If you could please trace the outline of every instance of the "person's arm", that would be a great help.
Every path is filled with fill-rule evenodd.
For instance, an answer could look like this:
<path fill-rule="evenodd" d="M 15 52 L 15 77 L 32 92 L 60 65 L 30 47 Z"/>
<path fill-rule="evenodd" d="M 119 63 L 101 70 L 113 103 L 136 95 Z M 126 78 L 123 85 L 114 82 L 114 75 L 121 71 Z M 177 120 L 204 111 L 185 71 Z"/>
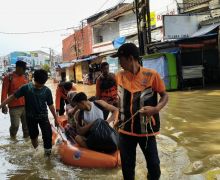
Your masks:
<path fill-rule="evenodd" d="M 28 86 L 24 85 L 18 89 L 15 93 L 11 95 L 4 101 L 2 103 L 0 106 L 0 110 L 2 107 L 6 107 L 4 106 L 9 103 L 15 99 L 17 99 L 25 95 L 26 91 L 26 87 Z"/>
<path fill-rule="evenodd" d="M 56 112 L 59 112 L 60 108 L 60 98 L 61 100 L 60 88 L 58 87 L 57 86 L 55 99 L 56 105 Z"/>
<path fill-rule="evenodd" d="M 147 116 L 148 117 L 150 117 L 155 114 L 159 113 L 160 110 L 167 104 L 168 100 L 168 93 L 167 95 L 166 91 L 162 92 L 159 93 L 161 98 L 160 99 L 158 104 L 156 104 L 158 105 L 154 107 L 152 106 L 145 106 L 139 110 L 139 112 Z"/>
<path fill-rule="evenodd" d="M 168 95 L 165 89 L 165 85 L 163 81 L 158 73 L 155 73 L 154 78 L 152 83 L 152 87 L 154 91 L 158 92 L 161 98 L 160 99 L 157 105 L 158 106 L 152 107 L 154 106 L 145 106 L 139 110 L 139 112 L 147 116 L 148 117 L 149 117 L 155 114 L 159 113 L 160 110 L 167 104 L 168 100 Z"/>
<path fill-rule="evenodd" d="M 3 79 L 2 90 L 1 99 L 1 103 L 6 100 L 8 96 L 9 82 L 9 77 L 7 76 L 6 75 Z M 7 106 L 3 106 L 2 108 L 2 112 L 5 114 L 7 114 L 8 110 Z"/>
<path fill-rule="evenodd" d="M 100 99 L 101 94 L 100 87 L 100 80 L 101 79 L 97 78 L 96 83 L 96 95 L 97 99 Z"/>
<path fill-rule="evenodd" d="M 72 91 L 76 91 L 77 90 L 75 86 L 72 86 L 71 92 Z"/>
<path fill-rule="evenodd" d="M 15 99 L 17 98 L 13 95 L 15 94 L 11 95 L 5 100 L 1 103 L 0 108 L 0 109 L 4 107 L 9 103 Z"/>
<path fill-rule="evenodd" d="M 47 93 L 46 96 L 47 97 L 46 100 L 48 106 L 53 116 L 55 121 L 54 122 L 56 127 L 58 124 L 57 117 L 54 105 L 53 104 L 53 99 L 51 90 L 48 88 L 46 92 Z"/>
<path fill-rule="evenodd" d="M 88 124 L 84 124 L 82 123 L 83 121 L 80 116 L 80 109 L 79 111 L 76 107 L 76 111 L 74 115 L 74 118 L 76 122 L 76 126 L 77 134 L 82 135 L 82 136 L 86 135 L 88 131 L 89 131 L 92 126 L 94 122 Z"/>
<path fill-rule="evenodd" d="M 83 136 L 86 135 L 87 132 L 89 131 L 93 124 L 93 122 L 88 124 L 87 124 L 82 127 L 77 124 L 76 126 L 77 132 L 78 134 Z"/>
<path fill-rule="evenodd" d="M 1 103 L 6 100 L 8 96 L 9 82 L 9 77 L 7 76 L 5 76 L 3 80 L 2 89 L 1 99 Z"/>
<path fill-rule="evenodd" d="M 56 114 L 54 105 L 53 104 L 49 106 L 48 106 L 54 118 L 54 122 L 55 126 L 59 126 L 58 125 L 57 115 Z"/>
<path fill-rule="evenodd" d="M 96 102 L 100 105 L 105 109 L 111 112 L 111 116 L 106 120 L 108 123 L 113 122 L 114 122 L 114 123 L 118 121 L 119 110 L 115 106 L 111 105 L 106 102 L 102 100 L 97 100 Z"/>

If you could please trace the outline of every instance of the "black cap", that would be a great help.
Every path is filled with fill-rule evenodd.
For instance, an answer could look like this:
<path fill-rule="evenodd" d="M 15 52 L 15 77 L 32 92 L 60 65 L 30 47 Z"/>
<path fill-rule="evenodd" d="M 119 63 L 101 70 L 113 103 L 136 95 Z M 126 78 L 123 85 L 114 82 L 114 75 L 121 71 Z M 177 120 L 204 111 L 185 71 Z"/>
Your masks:
<path fill-rule="evenodd" d="M 129 57 L 130 55 L 134 57 L 135 59 L 139 59 L 139 50 L 137 46 L 135 44 L 131 43 L 126 43 L 121 46 L 119 48 L 117 52 L 118 53 L 116 53 L 110 57 L 114 57 L 113 58 L 122 56 Z"/>

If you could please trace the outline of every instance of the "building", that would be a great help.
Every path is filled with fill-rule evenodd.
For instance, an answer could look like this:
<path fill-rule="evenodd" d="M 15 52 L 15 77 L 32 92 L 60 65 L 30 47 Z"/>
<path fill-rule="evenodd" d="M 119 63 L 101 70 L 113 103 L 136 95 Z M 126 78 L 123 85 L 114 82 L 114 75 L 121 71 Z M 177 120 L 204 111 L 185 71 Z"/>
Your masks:
<path fill-rule="evenodd" d="M 31 51 L 29 52 L 31 56 L 31 66 L 36 69 L 40 68 L 45 64 L 51 65 L 50 64 L 50 55 L 47 53 L 43 51 L 37 50 L 39 51 Z"/>

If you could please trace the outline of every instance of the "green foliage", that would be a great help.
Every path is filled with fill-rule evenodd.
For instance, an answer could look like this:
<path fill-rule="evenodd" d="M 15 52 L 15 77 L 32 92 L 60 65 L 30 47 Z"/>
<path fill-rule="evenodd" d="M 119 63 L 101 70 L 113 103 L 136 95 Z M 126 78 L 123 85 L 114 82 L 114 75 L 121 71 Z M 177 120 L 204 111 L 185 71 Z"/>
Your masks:
<path fill-rule="evenodd" d="M 50 72 L 50 66 L 48 64 L 44 64 L 42 67 L 45 71 Z"/>

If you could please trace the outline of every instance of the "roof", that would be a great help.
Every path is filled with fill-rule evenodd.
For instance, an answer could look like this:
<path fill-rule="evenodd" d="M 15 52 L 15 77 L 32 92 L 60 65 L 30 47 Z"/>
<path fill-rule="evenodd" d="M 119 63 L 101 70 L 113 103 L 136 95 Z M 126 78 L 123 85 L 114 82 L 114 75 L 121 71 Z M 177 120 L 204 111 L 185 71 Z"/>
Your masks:
<path fill-rule="evenodd" d="M 110 11 L 109 13 L 104 15 L 92 23 L 91 22 L 91 26 L 93 26 L 109 21 L 109 20 L 117 18 L 121 16 L 125 13 L 133 9 L 134 9 L 133 4 L 131 3 L 127 4 L 123 4 L 122 6 L 115 10 Z"/>
<path fill-rule="evenodd" d="M 76 63 L 70 62 L 64 62 L 66 63 L 62 63 L 57 65 L 59 69 L 60 68 L 63 69 L 63 68 L 67 68 L 72 66 Z"/>
<path fill-rule="evenodd" d="M 91 23 L 97 20 L 97 19 L 105 14 L 107 14 L 112 11 L 118 8 L 119 7 L 123 6 L 124 4 L 128 4 L 126 3 L 119 3 L 121 4 L 117 4 L 117 5 L 102 11 L 90 16 L 87 18 L 86 17 L 87 23 Z"/>
<path fill-rule="evenodd" d="M 205 25 L 207 26 L 202 26 L 202 28 L 201 28 L 193 34 L 192 33 L 191 37 L 196 37 L 204 35 L 210 32 L 215 29 L 219 26 L 220 26 L 220 23 L 215 23 L 217 24 Z"/>
<path fill-rule="evenodd" d="M 75 59 L 70 62 L 74 63 L 77 63 L 85 61 L 93 60 L 94 59 L 98 57 L 94 55 L 86 58 L 79 59 Z"/>

